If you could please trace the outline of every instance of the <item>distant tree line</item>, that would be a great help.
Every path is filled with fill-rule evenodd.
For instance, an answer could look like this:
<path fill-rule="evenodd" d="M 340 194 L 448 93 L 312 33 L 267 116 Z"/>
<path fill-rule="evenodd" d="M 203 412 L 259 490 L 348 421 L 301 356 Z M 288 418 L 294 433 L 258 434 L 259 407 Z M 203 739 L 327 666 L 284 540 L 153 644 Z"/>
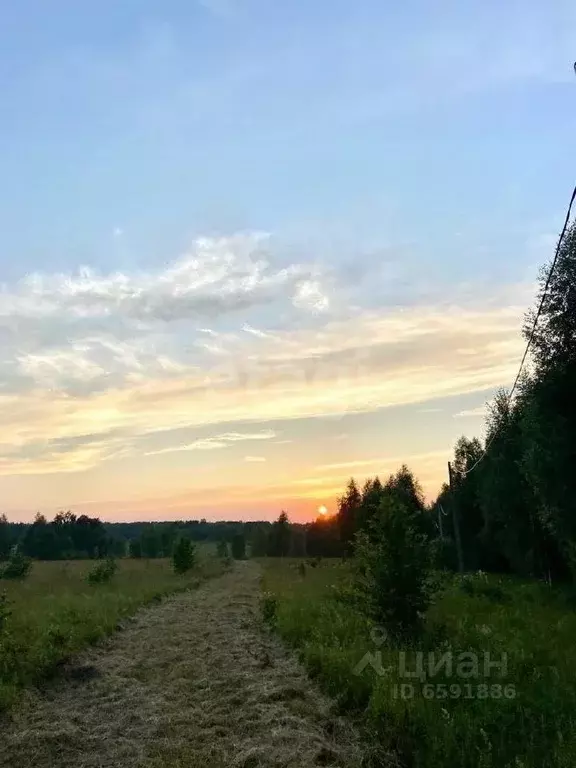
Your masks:
<path fill-rule="evenodd" d="M 157 522 L 106 523 L 96 517 L 78 516 L 69 511 L 59 513 L 50 521 L 39 513 L 31 524 L 9 522 L 5 515 L 0 515 L 0 560 L 6 559 L 14 547 L 24 554 L 35 559 L 49 560 L 114 557 L 155 558 L 171 557 L 175 546 L 179 539 L 184 538 L 195 542 L 226 543 L 228 547 L 234 547 L 236 555 L 240 558 L 255 529 L 266 523 L 247 523 L 232 521 L 209 522 L 204 519 Z"/>
<path fill-rule="evenodd" d="M 15 547 L 23 554 L 31 558 L 47 560 L 105 557 L 120 554 L 121 543 L 111 537 L 100 520 L 86 515 L 77 516 L 70 511 L 58 513 L 50 523 L 43 515 L 38 514 L 31 525 L 10 524 L 4 516 L 0 516 L 0 559 L 6 558 Z"/>

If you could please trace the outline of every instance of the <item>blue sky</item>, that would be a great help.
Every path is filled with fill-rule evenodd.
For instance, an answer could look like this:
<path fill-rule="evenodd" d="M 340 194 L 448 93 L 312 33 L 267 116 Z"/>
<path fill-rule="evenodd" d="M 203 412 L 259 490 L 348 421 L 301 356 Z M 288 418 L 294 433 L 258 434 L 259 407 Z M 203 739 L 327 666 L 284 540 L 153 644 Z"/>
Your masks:
<path fill-rule="evenodd" d="M 576 125 L 576 8 L 572 2 L 415 2 L 274 2 L 270 0 L 201 0 L 80 3 L 25 1 L 4 10 L 0 24 L 0 87 L 3 95 L 0 128 L 0 327 L 4 442 L 0 449 L 0 489 L 12 515 L 28 516 L 31 509 L 90 504 L 110 517 L 164 514 L 164 508 L 221 515 L 274 513 L 283 502 L 300 515 L 327 501 L 349 469 L 384 472 L 400 456 L 420 468 L 429 494 L 439 485 L 454 438 L 462 431 L 479 432 L 483 420 L 473 413 L 499 385 L 509 385 L 521 345 L 517 330 L 533 293 L 537 266 L 549 257 L 573 180 L 570 152 Z M 200 406 L 192 395 L 207 385 L 211 393 Z"/>

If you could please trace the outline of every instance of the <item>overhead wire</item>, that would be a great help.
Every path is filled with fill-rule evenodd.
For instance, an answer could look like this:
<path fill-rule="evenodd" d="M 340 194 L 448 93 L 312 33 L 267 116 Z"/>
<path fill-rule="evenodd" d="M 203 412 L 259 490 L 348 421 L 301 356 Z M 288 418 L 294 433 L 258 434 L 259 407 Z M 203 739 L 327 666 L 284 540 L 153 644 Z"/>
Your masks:
<path fill-rule="evenodd" d="M 532 344 L 538 323 L 552 276 L 555 270 L 561 248 L 570 220 L 572 208 L 576 198 L 576 185 L 572 192 L 563 226 L 557 244 L 553 261 L 549 270 L 537 311 L 535 315 L 532 327 L 524 352 L 519 369 L 507 399 L 507 403 L 509 406 L 520 379 L 530 348 Z M 480 456 L 473 465 L 460 475 L 464 477 L 471 473 L 481 462 L 484 458 L 497 433 L 493 431 Z"/>

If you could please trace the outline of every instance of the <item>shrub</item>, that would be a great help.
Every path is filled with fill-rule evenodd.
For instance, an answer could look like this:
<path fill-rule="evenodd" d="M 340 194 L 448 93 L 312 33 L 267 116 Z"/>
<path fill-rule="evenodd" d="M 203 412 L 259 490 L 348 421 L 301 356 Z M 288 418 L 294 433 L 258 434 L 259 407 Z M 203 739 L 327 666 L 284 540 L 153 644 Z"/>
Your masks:
<path fill-rule="evenodd" d="M 24 556 L 21 552 L 15 551 L 11 555 L 7 562 L 0 568 L 0 579 L 25 579 L 29 573 L 32 566 L 32 562 L 30 558 Z"/>
<path fill-rule="evenodd" d="M 93 585 L 98 584 L 107 583 L 112 579 L 116 572 L 117 568 L 117 564 L 114 558 L 109 557 L 99 563 L 88 573 L 87 578 L 88 583 Z"/>
<path fill-rule="evenodd" d="M 371 523 L 368 532 L 358 534 L 355 542 L 354 588 L 362 610 L 373 620 L 384 625 L 391 635 L 398 637 L 416 635 L 421 631 L 425 614 L 431 602 L 436 586 L 432 580 L 432 553 L 429 539 L 417 530 L 413 517 L 403 505 L 391 496 L 387 496 L 382 501 L 377 514 Z"/>
<path fill-rule="evenodd" d="M 175 545 L 173 553 L 172 560 L 174 571 L 178 574 L 182 574 L 190 570 L 195 565 L 195 549 L 191 540 L 184 537 L 178 539 Z"/>

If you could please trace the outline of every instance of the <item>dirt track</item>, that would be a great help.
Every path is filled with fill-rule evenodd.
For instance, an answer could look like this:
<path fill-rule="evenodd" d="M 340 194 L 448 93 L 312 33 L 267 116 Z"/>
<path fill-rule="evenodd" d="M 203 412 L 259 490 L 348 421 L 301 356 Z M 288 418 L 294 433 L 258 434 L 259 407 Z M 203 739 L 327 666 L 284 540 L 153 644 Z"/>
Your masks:
<path fill-rule="evenodd" d="M 359 742 L 350 726 L 330 714 L 328 701 L 319 693 L 295 659 L 261 625 L 258 606 L 260 573 L 256 562 L 237 562 L 232 570 L 191 592 L 177 595 L 142 611 L 102 647 L 88 651 L 53 686 L 29 696 L 0 735 L 0 766 L 14 768 L 137 768 L 203 768 L 277 766 L 346 766 L 352 768 L 360 764 Z"/>

